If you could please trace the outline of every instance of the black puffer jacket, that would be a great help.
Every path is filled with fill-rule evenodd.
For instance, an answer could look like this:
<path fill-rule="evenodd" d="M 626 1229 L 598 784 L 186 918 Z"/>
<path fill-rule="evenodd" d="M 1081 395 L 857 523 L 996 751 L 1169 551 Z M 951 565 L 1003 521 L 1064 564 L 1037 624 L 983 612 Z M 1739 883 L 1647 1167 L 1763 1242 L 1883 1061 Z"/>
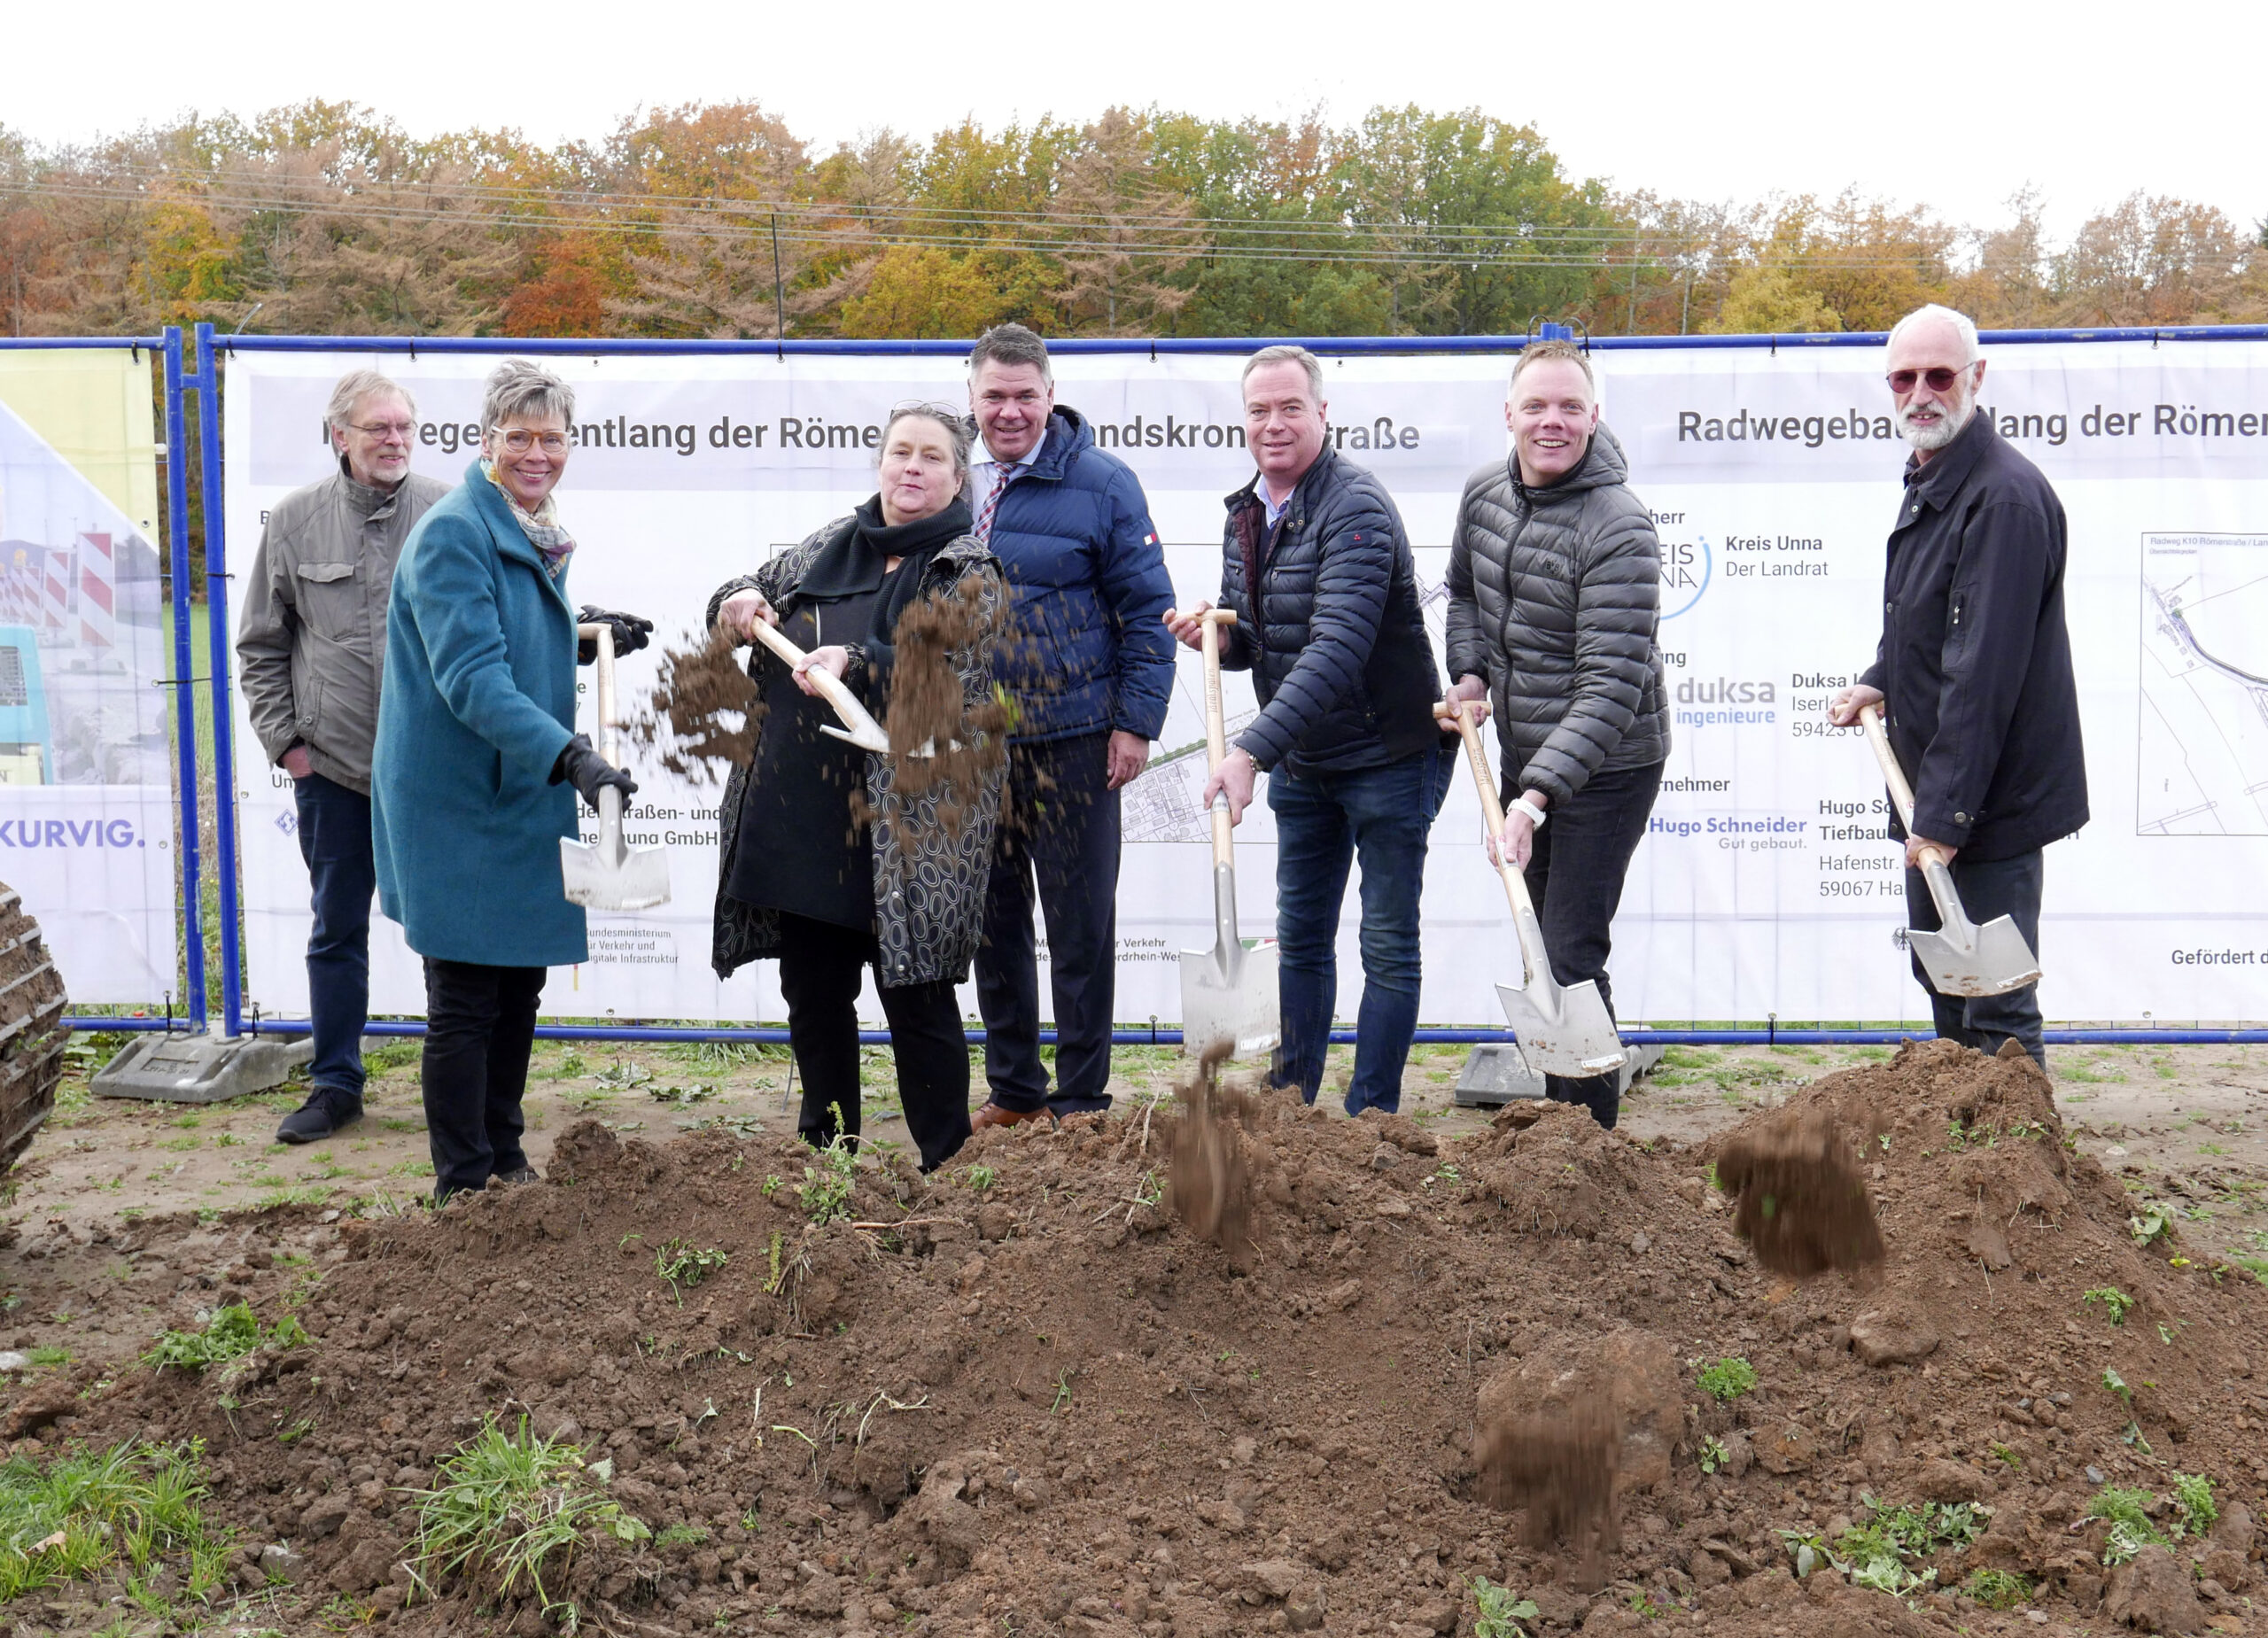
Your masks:
<path fill-rule="evenodd" d="M 1478 470 L 1466 483 L 1452 540 L 1449 571 L 1448 663 L 1452 679 L 1473 674 L 1487 679 L 1511 788 L 1540 789 L 1554 804 L 1569 801 L 1599 772 L 1647 766 L 1665 760 L 1670 746 L 1670 715 L 1658 645 L 1659 547 L 1650 514 L 1627 485 L 1627 466 L 1618 441 L 1602 423 L 1581 466 L 1549 489 L 1526 487 L 1511 455 Z"/>
<path fill-rule="evenodd" d="M 1271 540 L 1254 480 L 1228 497 L 1221 605 L 1236 610 L 1239 624 L 1223 632 L 1223 666 L 1253 671 L 1262 710 L 1235 741 L 1263 772 L 1281 765 L 1296 776 L 1379 766 L 1415 754 L 1439 740 L 1430 710 L 1441 688 L 1419 608 L 1412 555 L 1397 508 L 1377 477 L 1326 446 L 1300 482 Z"/>

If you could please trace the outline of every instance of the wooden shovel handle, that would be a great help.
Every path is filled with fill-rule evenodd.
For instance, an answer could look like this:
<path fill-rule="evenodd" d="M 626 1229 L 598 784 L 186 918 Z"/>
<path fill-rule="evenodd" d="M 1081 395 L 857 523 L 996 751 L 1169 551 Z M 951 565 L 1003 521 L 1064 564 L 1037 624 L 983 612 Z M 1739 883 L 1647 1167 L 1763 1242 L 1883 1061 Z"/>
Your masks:
<path fill-rule="evenodd" d="M 1209 775 L 1217 772 L 1227 756 L 1220 664 L 1220 628 L 1239 623 L 1235 610 L 1223 608 L 1208 608 L 1196 617 L 1200 622 Z M 1231 823 L 1224 804 L 1215 804 L 1211 813 L 1212 852 L 1216 866 L 1232 865 Z M 1169 609 L 1163 617 L 1169 623 L 1177 617 L 1177 610 Z"/>
<path fill-rule="evenodd" d="M 1873 703 L 1860 709 L 1860 719 L 1909 836 L 1914 834 L 1915 798 L 1912 788 L 1887 737 L 1881 703 Z M 1921 850 L 1918 857 L 1924 865 L 1932 860 L 1944 864 L 1946 858 L 1941 850 L 1929 846 Z"/>
<path fill-rule="evenodd" d="M 610 624 L 602 622 L 578 625 L 578 639 L 589 638 L 595 641 L 594 670 L 599 753 L 608 762 L 620 767 L 622 762 L 616 741 L 617 718 L 614 662 L 613 626 Z"/>
<path fill-rule="evenodd" d="M 819 693 L 850 725 L 869 715 L 857 695 L 840 679 L 823 668 L 815 667 L 804 672 Z M 750 622 L 756 638 L 792 669 L 803 664 L 807 655 L 771 624 L 759 618 Z"/>
<path fill-rule="evenodd" d="M 1456 719 L 1481 803 L 1488 836 L 1495 845 L 1497 870 L 1516 917 L 1531 910 L 1531 903 L 1523 875 L 1511 863 L 1503 840 L 1505 816 L 1472 711 L 1472 702 L 1461 701 L 1454 707 L 1445 701 L 1436 703 L 1433 710 L 1437 720 Z"/>

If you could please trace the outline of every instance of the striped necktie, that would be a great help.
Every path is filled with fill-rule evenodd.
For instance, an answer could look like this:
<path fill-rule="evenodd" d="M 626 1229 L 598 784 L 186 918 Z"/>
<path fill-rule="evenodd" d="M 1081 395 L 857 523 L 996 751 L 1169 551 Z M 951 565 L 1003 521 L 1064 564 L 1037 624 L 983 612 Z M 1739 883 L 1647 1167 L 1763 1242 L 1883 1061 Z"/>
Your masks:
<path fill-rule="evenodd" d="M 975 523 L 974 532 L 980 540 L 989 544 L 996 513 L 1001 498 L 1014 477 L 1022 470 L 1021 463 L 1010 462 L 998 464 L 996 480 L 986 498 Z"/>

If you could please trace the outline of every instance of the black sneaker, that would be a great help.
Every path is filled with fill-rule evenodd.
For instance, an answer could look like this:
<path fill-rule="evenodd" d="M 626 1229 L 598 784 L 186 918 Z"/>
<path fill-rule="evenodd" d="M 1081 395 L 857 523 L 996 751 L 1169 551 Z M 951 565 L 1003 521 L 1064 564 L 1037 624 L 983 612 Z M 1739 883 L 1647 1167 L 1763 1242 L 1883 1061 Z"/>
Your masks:
<path fill-rule="evenodd" d="M 493 1174 L 487 1181 L 486 1188 L 493 1189 L 514 1187 L 540 1182 L 540 1176 L 532 1165 L 525 1165 L 508 1173 Z"/>
<path fill-rule="evenodd" d="M 359 1121 L 364 1114 L 361 1096 L 338 1088 L 315 1087 L 301 1107 L 285 1118 L 276 1134 L 277 1143 L 299 1145 L 323 1140 Z"/>

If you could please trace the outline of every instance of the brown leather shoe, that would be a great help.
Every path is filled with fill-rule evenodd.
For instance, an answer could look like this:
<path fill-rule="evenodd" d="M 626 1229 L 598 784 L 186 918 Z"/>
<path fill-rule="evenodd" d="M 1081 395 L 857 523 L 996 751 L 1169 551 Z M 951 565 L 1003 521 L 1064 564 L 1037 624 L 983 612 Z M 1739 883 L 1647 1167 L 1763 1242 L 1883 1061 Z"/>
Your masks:
<path fill-rule="evenodd" d="M 1026 1111 L 1011 1110 L 988 1100 L 971 1114 L 971 1126 L 974 1132 L 997 1127 L 1007 1127 L 1029 1122 L 1050 1118 L 1050 1112 L 1045 1107 Z"/>

